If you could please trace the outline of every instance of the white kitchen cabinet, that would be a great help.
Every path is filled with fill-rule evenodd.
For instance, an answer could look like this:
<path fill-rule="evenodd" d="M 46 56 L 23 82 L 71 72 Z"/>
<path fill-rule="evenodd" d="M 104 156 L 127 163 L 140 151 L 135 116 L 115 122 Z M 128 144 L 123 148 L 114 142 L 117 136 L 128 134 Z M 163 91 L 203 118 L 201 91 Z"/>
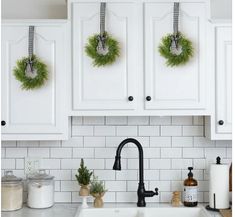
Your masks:
<path fill-rule="evenodd" d="M 206 2 L 200 1 L 180 1 L 179 31 L 192 41 L 194 49 L 194 55 L 186 65 L 182 66 L 178 66 L 170 67 L 166 66 L 166 59 L 162 57 L 158 51 L 157 51 L 162 38 L 173 31 L 173 26 L 172 22 L 173 18 L 173 5 L 172 1 L 155 1 L 153 2 L 145 3 L 145 55 L 145 92 L 146 96 L 150 96 L 151 100 L 145 102 L 145 109 L 158 109 L 169 110 L 173 109 L 186 110 L 206 110 L 206 82 L 208 71 L 206 67 L 207 43 L 207 7 Z"/>
<path fill-rule="evenodd" d="M 72 36 L 72 110 L 75 111 L 114 110 L 135 110 L 136 106 L 136 76 L 140 70 L 138 65 L 139 57 L 137 50 L 140 44 L 139 37 L 140 34 L 139 27 L 138 8 L 134 2 L 109 2 L 106 6 L 106 31 L 119 42 L 121 54 L 117 61 L 111 65 L 102 67 L 97 67 L 93 66 L 91 58 L 86 55 L 85 50 L 85 46 L 90 36 L 99 33 L 100 29 L 99 19 L 100 15 L 100 5 L 99 1 L 76 1 L 71 4 Z"/>
<path fill-rule="evenodd" d="M 215 53 L 214 58 L 214 70 L 215 74 L 214 81 L 214 95 L 215 103 L 213 107 L 214 111 L 212 116 L 207 118 L 206 121 L 207 136 L 213 139 L 219 140 L 220 139 L 224 140 L 227 139 L 229 140 L 232 139 L 232 31 L 231 22 L 218 21 L 213 24 Z"/>
<path fill-rule="evenodd" d="M 71 91 L 70 114 L 83 116 L 96 115 L 208 115 L 211 113 L 210 84 L 211 71 L 207 64 L 208 52 L 208 48 L 207 43 L 210 37 L 207 28 L 209 24 L 208 19 L 209 4 L 206 0 L 197 0 L 192 2 L 191 0 L 184 0 L 180 1 L 180 22 L 179 20 L 180 31 L 186 35 L 192 42 L 195 50 L 193 58 L 184 66 L 180 66 L 171 68 L 165 65 L 165 59 L 159 55 L 158 48 L 161 38 L 167 34 L 172 32 L 173 7 L 174 1 L 162 1 L 158 0 L 150 1 L 145 0 L 141 1 L 133 0 L 127 1 L 119 0 L 117 1 L 107 0 L 106 28 L 108 32 L 120 42 L 121 48 L 121 56 L 113 65 L 105 67 L 94 67 L 90 58 L 85 53 L 85 46 L 89 37 L 94 34 L 99 32 L 99 20 L 100 0 L 93 0 L 88 2 L 84 0 L 68 0 L 68 16 L 71 23 L 72 70 L 71 83 Z M 128 100 L 128 96 L 133 96 L 133 101 Z"/>
<path fill-rule="evenodd" d="M 29 21 L 23 20 L 16 21 L 4 21 L 2 25 L 2 74 L 1 72 L 2 86 L 2 140 L 55 140 L 66 139 L 68 136 L 68 126 L 66 86 L 66 76 L 69 72 L 66 68 L 66 20 L 43 20 L 33 20 Z M 34 49 L 34 53 L 47 65 L 49 73 L 49 78 L 45 85 L 38 89 L 34 90 L 22 90 L 20 86 L 22 84 L 14 78 L 13 71 L 17 60 L 22 58 L 28 56 L 28 30 L 30 25 L 35 26 Z"/>

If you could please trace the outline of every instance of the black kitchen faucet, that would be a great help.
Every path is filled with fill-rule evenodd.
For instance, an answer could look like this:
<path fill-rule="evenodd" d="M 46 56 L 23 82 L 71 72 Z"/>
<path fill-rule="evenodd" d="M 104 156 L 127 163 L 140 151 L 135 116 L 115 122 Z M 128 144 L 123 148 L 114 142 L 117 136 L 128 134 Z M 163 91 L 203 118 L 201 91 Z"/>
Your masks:
<path fill-rule="evenodd" d="M 147 191 L 145 190 L 144 179 L 143 155 L 143 149 L 140 143 L 135 139 L 131 138 L 126 138 L 128 139 L 123 140 L 119 145 L 116 152 L 115 161 L 113 166 L 113 170 L 121 170 L 121 151 L 124 146 L 128 143 L 133 143 L 137 146 L 139 153 L 139 183 L 137 192 L 138 198 L 137 206 L 140 207 L 144 207 L 146 206 L 145 197 L 153 197 L 154 195 L 158 195 L 158 188 L 155 188 L 155 192 L 153 191 Z"/>

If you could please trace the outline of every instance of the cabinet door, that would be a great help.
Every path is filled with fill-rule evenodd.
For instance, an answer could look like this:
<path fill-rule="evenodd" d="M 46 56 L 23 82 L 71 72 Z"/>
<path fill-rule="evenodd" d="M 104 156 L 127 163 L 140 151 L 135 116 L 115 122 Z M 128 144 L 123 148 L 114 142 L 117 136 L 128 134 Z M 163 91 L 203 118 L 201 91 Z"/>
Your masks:
<path fill-rule="evenodd" d="M 119 42 L 121 51 L 120 56 L 112 65 L 101 67 L 97 67 L 93 66 L 91 58 L 87 56 L 84 49 L 89 37 L 95 34 L 99 33 L 99 19 L 100 3 L 89 1 L 88 3 L 84 1 L 85 2 L 77 2 L 72 4 L 72 30 L 73 64 L 72 83 L 73 95 L 72 110 L 130 110 L 135 109 L 136 101 L 135 88 L 137 71 L 139 70 L 138 65 L 138 50 L 139 41 L 138 23 L 139 25 L 137 8 L 135 3 L 126 3 L 108 2 L 106 6 L 106 31 Z M 133 96 L 134 100 L 129 102 L 128 98 L 129 96 Z"/>
<path fill-rule="evenodd" d="M 216 27 L 216 56 L 215 60 L 216 68 L 216 116 L 215 114 L 216 120 L 216 133 L 231 133 L 232 131 L 232 74 L 232 31 L 231 27 Z"/>
<path fill-rule="evenodd" d="M 173 32 L 173 2 L 161 1 L 162 2 L 149 3 L 145 3 L 145 84 L 145 96 L 151 96 L 151 101 L 146 101 L 145 106 L 146 109 L 158 109 L 169 110 L 173 109 L 192 110 L 205 109 L 205 99 L 206 93 L 205 89 L 206 63 L 206 8 L 206 4 L 202 2 L 194 2 L 180 1 L 179 31 L 181 31 L 186 37 L 192 41 L 194 49 L 194 55 L 186 65 L 182 66 L 169 67 L 165 65 L 166 59 L 159 55 L 158 48 L 163 36 Z"/>
<path fill-rule="evenodd" d="M 45 85 L 38 89 L 34 90 L 22 90 L 20 82 L 16 80 L 13 74 L 13 70 L 16 65 L 16 61 L 28 55 L 28 25 L 16 24 L 5 24 L 2 29 L 2 119 L 6 122 L 5 126 L 2 126 L 2 140 L 8 140 L 15 139 L 19 140 L 24 139 L 63 139 L 67 137 L 67 128 L 66 105 L 65 96 L 66 92 L 65 71 L 65 25 L 43 25 L 31 23 L 30 25 L 35 25 L 34 52 L 47 66 L 49 73 L 49 78 Z"/>

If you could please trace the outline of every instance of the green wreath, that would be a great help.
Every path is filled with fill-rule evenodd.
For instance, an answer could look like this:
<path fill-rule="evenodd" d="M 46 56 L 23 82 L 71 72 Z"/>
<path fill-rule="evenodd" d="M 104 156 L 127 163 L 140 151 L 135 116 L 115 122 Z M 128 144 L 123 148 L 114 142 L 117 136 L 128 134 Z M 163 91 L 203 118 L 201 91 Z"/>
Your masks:
<path fill-rule="evenodd" d="M 36 76 L 34 77 L 30 77 L 26 75 L 26 71 L 27 65 L 30 60 L 30 58 L 28 57 L 24 57 L 21 59 L 17 61 L 16 66 L 13 71 L 14 73 L 15 78 L 22 83 L 21 88 L 27 90 L 32 89 L 36 89 L 42 86 L 48 78 L 48 72 L 46 64 L 40 61 L 41 60 L 34 55 L 33 55 L 31 59 L 32 63 L 32 67 L 35 71 L 36 69 Z"/>
<path fill-rule="evenodd" d="M 171 67 L 175 66 L 182 65 L 186 64 L 193 55 L 193 51 L 194 51 L 192 44 L 192 42 L 184 37 L 181 33 L 178 33 L 177 38 L 178 36 L 178 46 L 182 47 L 181 48 L 181 50 L 180 54 L 174 54 L 172 53 L 170 48 L 171 48 L 173 34 L 168 34 L 167 36 L 163 37 L 161 43 L 158 48 L 161 55 L 162 56 L 167 59 L 166 64 L 167 66 L 171 66 Z"/>
<path fill-rule="evenodd" d="M 96 34 L 92 36 L 88 39 L 88 42 L 85 47 L 85 51 L 87 55 L 93 59 L 93 65 L 98 67 L 113 64 L 111 63 L 115 62 L 116 58 L 119 57 L 120 53 L 119 43 L 109 35 L 106 32 L 104 36 L 105 38 L 105 45 L 108 49 L 107 53 L 105 54 L 100 54 L 97 52 L 97 48 L 99 41 L 98 36 L 99 38 L 99 34 Z"/>

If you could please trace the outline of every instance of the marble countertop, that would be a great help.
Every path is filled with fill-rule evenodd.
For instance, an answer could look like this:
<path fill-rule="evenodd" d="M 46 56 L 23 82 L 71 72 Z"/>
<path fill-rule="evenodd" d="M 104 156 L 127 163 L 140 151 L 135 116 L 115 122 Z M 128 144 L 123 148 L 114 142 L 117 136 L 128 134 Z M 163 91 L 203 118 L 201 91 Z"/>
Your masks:
<path fill-rule="evenodd" d="M 1 215 L 3 217 L 74 217 L 78 207 L 81 205 L 79 204 L 70 204 L 72 203 L 66 204 L 58 203 L 53 206 L 53 207 L 46 209 L 31 209 L 25 206 L 21 209 L 17 211 L 9 212 L 2 212 Z M 132 207 L 137 205 L 133 203 L 124 203 L 126 204 L 120 203 L 107 203 L 106 202 L 105 207 Z M 159 203 L 151 203 L 147 204 L 147 207 L 169 207 L 169 204 Z M 208 211 L 211 217 L 221 217 L 220 213 Z M 199 206 L 205 206 L 204 204 L 200 204 Z"/>

